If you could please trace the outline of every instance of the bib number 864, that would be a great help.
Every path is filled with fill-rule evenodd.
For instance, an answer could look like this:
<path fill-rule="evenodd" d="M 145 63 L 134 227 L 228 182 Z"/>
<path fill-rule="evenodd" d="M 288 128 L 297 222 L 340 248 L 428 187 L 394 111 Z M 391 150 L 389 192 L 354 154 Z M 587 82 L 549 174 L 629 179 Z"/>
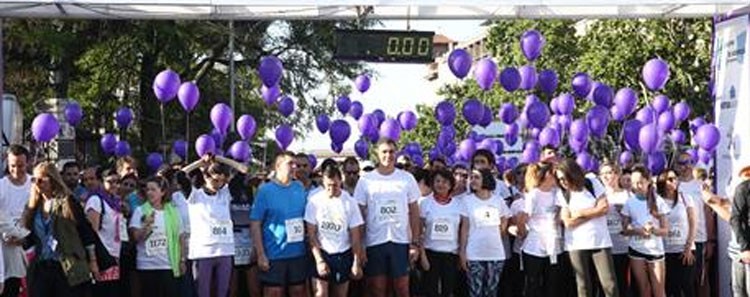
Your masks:
<path fill-rule="evenodd" d="M 212 227 L 211 230 L 213 235 L 227 235 L 227 228 L 225 227 Z"/>

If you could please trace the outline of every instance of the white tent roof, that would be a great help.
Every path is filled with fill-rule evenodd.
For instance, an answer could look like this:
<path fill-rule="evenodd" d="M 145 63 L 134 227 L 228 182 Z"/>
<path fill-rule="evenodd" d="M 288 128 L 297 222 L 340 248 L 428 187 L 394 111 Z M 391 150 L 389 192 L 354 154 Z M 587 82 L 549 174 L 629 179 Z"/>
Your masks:
<path fill-rule="evenodd" d="M 111 18 L 136 19 L 346 19 L 356 19 L 359 11 L 368 10 L 367 18 L 384 19 L 480 19 L 505 18 L 672 18 L 697 17 L 724 14 L 747 5 L 749 0 L 444 0 L 282 0 L 264 1 L 242 0 L 37 0 L 0 0 L 0 18 Z"/>

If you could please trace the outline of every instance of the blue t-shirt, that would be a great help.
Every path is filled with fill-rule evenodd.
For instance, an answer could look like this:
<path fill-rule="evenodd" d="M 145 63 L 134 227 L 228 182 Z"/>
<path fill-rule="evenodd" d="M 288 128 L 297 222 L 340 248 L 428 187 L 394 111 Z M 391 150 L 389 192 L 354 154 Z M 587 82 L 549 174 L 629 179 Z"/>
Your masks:
<path fill-rule="evenodd" d="M 306 252 L 306 248 L 304 240 L 304 225 L 303 220 L 306 203 L 306 192 L 302 184 L 297 181 L 292 181 L 287 187 L 272 181 L 262 184 L 258 190 L 250 214 L 250 220 L 261 222 L 263 244 L 267 258 L 271 260 L 287 259 L 304 256 Z"/>

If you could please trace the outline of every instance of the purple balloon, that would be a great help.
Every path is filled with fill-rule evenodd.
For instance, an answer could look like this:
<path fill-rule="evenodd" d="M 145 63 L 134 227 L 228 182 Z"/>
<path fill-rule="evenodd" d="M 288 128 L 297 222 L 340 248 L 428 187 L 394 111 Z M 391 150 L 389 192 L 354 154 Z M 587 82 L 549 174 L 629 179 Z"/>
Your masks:
<path fill-rule="evenodd" d="M 593 101 L 598 105 L 600 105 L 609 108 L 613 103 L 614 92 L 607 84 L 602 84 L 595 89 L 594 90 L 593 97 Z"/>
<path fill-rule="evenodd" d="M 386 118 L 384 111 L 380 110 L 382 109 L 377 109 L 372 112 L 372 113 L 377 121 L 377 126 L 380 127 L 385 120 Z"/>
<path fill-rule="evenodd" d="M 578 140 L 572 137 L 568 139 L 568 143 L 571 148 L 574 152 L 579 153 L 583 151 L 587 148 L 588 140 L 586 139 L 582 140 Z"/>
<path fill-rule="evenodd" d="M 107 133 L 103 135 L 102 136 L 100 140 L 100 145 L 103 151 L 107 154 L 112 154 L 114 151 L 115 147 L 117 143 L 117 140 L 115 135 L 111 133 Z"/>
<path fill-rule="evenodd" d="M 710 162 L 713 156 L 712 152 L 704 150 L 705 149 L 700 148 L 698 151 L 698 158 L 701 163 L 708 165 Z"/>
<path fill-rule="evenodd" d="M 659 140 L 659 135 L 656 128 L 653 124 L 642 126 L 639 133 L 638 142 L 640 147 L 643 152 L 650 154 L 656 151 L 658 146 Z"/>
<path fill-rule="evenodd" d="M 470 99 L 465 101 L 462 109 L 462 113 L 466 122 L 473 126 L 473 125 L 477 125 L 482 118 L 484 111 L 483 107 L 481 102 L 476 99 Z"/>
<path fill-rule="evenodd" d="M 328 130 L 330 125 L 330 121 L 328 116 L 324 114 L 321 114 L 316 117 L 316 126 L 320 133 L 321 133 L 325 134 Z"/>
<path fill-rule="evenodd" d="M 115 120 L 118 127 L 118 128 L 123 129 L 127 129 L 131 122 L 133 117 L 133 114 L 131 109 L 126 107 L 121 107 L 116 111 L 115 116 Z"/>
<path fill-rule="evenodd" d="M 517 90 L 520 86 L 522 78 L 520 72 L 514 67 L 506 67 L 500 74 L 499 80 L 501 85 L 506 91 L 511 92 Z"/>
<path fill-rule="evenodd" d="M 572 94 L 566 93 L 562 93 L 558 98 L 557 103 L 557 107 L 560 114 L 566 115 L 570 115 L 573 111 L 575 108 L 575 99 Z"/>
<path fill-rule="evenodd" d="M 223 103 L 216 103 L 212 108 L 210 114 L 210 118 L 213 125 L 221 134 L 226 134 L 226 132 L 229 127 L 234 120 L 234 116 L 232 110 L 227 104 Z"/>
<path fill-rule="evenodd" d="M 485 138 L 477 145 L 477 149 L 483 149 L 494 153 L 497 149 L 496 143 L 493 139 L 489 138 Z"/>
<path fill-rule="evenodd" d="M 538 162 L 540 159 L 540 152 L 538 148 L 531 147 L 527 147 L 523 150 L 522 155 L 521 162 L 525 164 L 530 164 Z"/>
<path fill-rule="evenodd" d="M 188 145 L 186 141 L 182 140 L 175 140 L 173 144 L 173 149 L 172 149 L 175 154 L 183 159 L 186 159 L 187 153 L 187 147 Z"/>
<path fill-rule="evenodd" d="M 294 132 L 291 127 L 287 124 L 282 124 L 277 127 L 275 134 L 276 140 L 278 147 L 282 150 L 286 150 L 287 148 L 292 142 L 294 138 Z"/>
<path fill-rule="evenodd" d="M 355 80 L 355 86 L 360 93 L 364 93 L 368 91 L 370 87 L 371 84 L 369 75 L 365 74 L 360 74 L 362 75 L 357 76 Z"/>
<path fill-rule="evenodd" d="M 237 132 L 243 140 L 247 140 L 251 139 L 254 135 L 256 131 L 257 125 L 255 119 L 251 115 L 245 114 L 240 117 L 237 122 Z"/>
<path fill-rule="evenodd" d="M 153 152 L 148 155 L 146 159 L 146 163 L 149 168 L 152 172 L 156 172 L 163 163 L 163 157 L 162 155 L 158 153 Z"/>
<path fill-rule="evenodd" d="M 456 116 L 456 112 L 455 108 L 453 104 L 447 101 L 442 101 L 436 105 L 435 110 L 435 118 L 441 125 L 446 126 L 452 125 L 454 121 Z"/>
<path fill-rule="evenodd" d="M 177 95 L 178 96 L 178 100 L 183 108 L 187 112 L 191 112 L 197 105 L 199 101 L 200 96 L 200 92 L 198 87 L 194 82 L 190 81 L 191 82 L 186 82 L 180 85 Z"/>
<path fill-rule="evenodd" d="M 535 30 L 527 30 L 521 37 L 520 41 L 521 49 L 524 55 L 529 61 L 533 61 L 537 59 L 541 54 L 543 48 L 545 44 L 545 40 L 541 34 L 541 33 Z"/>
<path fill-rule="evenodd" d="M 258 68 L 258 72 L 262 82 L 266 87 L 270 87 L 278 85 L 281 79 L 283 71 L 283 66 L 281 61 L 277 57 L 273 56 L 263 56 L 259 64 Z"/>
<path fill-rule="evenodd" d="M 659 131 L 664 132 L 666 132 L 672 130 L 675 126 L 675 119 L 673 115 L 670 111 L 666 111 L 661 113 L 658 119 L 657 124 Z"/>
<path fill-rule="evenodd" d="M 382 138 L 387 138 L 397 142 L 399 141 L 401 130 L 400 124 L 394 119 L 389 118 L 384 121 L 379 130 L 379 136 Z"/>
<path fill-rule="evenodd" d="M 520 130 L 519 126 L 515 123 L 510 123 L 512 124 L 507 125 L 505 132 L 506 135 L 509 135 L 513 137 L 516 137 L 520 131 Z"/>
<path fill-rule="evenodd" d="M 626 114 L 616 105 L 615 105 L 610 108 L 610 112 L 613 120 L 617 121 L 621 121 L 625 119 L 626 118 Z"/>
<path fill-rule="evenodd" d="M 631 151 L 627 151 L 627 150 L 620 153 L 619 158 L 619 162 L 622 167 L 626 167 L 631 164 L 631 163 L 633 160 L 633 154 Z"/>
<path fill-rule="evenodd" d="M 689 126 L 692 132 L 695 133 L 699 127 L 703 126 L 706 123 L 704 118 L 702 117 L 697 117 L 690 121 Z"/>
<path fill-rule="evenodd" d="M 538 80 L 539 89 L 550 97 L 554 93 L 558 86 L 559 82 L 557 73 L 553 70 L 547 69 L 539 73 Z"/>
<path fill-rule="evenodd" d="M 656 121 L 657 119 L 657 115 L 658 115 L 654 110 L 654 109 L 649 106 L 645 106 L 641 110 L 640 109 L 636 115 L 636 119 L 640 121 L 643 125 L 647 125 L 652 123 Z"/>
<path fill-rule="evenodd" d="M 537 82 L 537 75 L 535 67 L 532 65 L 525 65 L 519 68 L 519 73 L 521 77 L 521 81 L 520 88 L 524 90 L 531 90 L 536 86 Z"/>
<path fill-rule="evenodd" d="M 343 145 L 341 144 L 333 143 L 333 141 L 330 145 L 332 150 L 333 151 L 338 154 L 343 150 Z"/>
<path fill-rule="evenodd" d="M 267 87 L 263 84 L 261 88 L 261 93 L 263 101 L 265 102 L 267 107 L 273 106 L 276 102 L 277 104 L 277 100 L 281 95 L 281 90 L 280 90 L 278 85 L 270 86 L 272 87 Z"/>
<path fill-rule="evenodd" d="M 685 151 L 691 158 L 693 162 L 693 163 L 697 163 L 699 160 L 699 156 L 698 149 L 694 148 L 691 148 Z"/>
<path fill-rule="evenodd" d="M 462 49 L 455 49 L 449 54 L 448 61 L 448 66 L 451 71 L 457 78 L 461 79 L 465 78 L 468 74 L 471 68 L 473 61 L 472 56 L 466 50 Z"/>
<path fill-rule="evenodd" d="M 562 130 L 560 132 L 569 130 L 572 124 L 573 120 L 571 115 L 569 114 L 565 114 L 567 115 L 560 115 L 558 118 L 558 123 Z"/>
<path fill-rule="evenodd" d="M 245 162 L 250 159 L 251 153 L 251 149 L 247 142 L 243 141 L 236 141 L 229 147 L 228 153 L 232 158 L 240 162 Z"/>
<path fill-rule="evenodd" d="M 589 92 L 585 98 L 586 99 L 590 101 L 593 101 L 594 97 L 594 92 L 598 87 L 602 85 L 602 83 L 597 81 L 593 81 L 592 79 L 590 91 Z"/>
<path fill-rule="evenodd" d="M 118 141 L 115 146 L 114 152 L 116 157 L 122 157 L 127 156 L 131 154 L 131 149 L 129 144 L 127 141 L 121 140 L 123 141 Z"/>
<path fill-rule="evenodd" d="M 447 141 L 452 141 L 455 139 L 456 133 L 455 128 L 452 126 L 443 126 L 439 135 L 445 137 Z"/>
<path fill-rule="evenodd" d="M 364 139 L 360 139 L 355 142 L 354 148 L 355 152 L 360 159 L 367 159 L 369 155 L 368 150 L 368 143 Z"/>
<path fill-rule="evenodd" d="M 639 136 L 641 129 L 643 125 L 639 120 L 635 119 L 627 120 L 623 125 L 623 136 L 625 145 L 627 149 L 633 151 L 637 151 L 640 149 L 639 140 Z"/>
<path fill-rule="evenodd" d="M 596 105 L 591 108 L 587 114 L 586 118 L 587 124 L 593 136 L 597 138 L 602 138 L 606 134 L 609 123 L 609 110 L 605 107 L 600 105 Z"/>
<path fill-rule="evenodd" d="M 548 145 L 556 148 L 559 147 L 560 143 L 560 136 L 559 132 L 555 129 L 550 127 L 546 127 L 540 132 L 539 137 L 539 141 L 542 146 L 548 146 Z"/>
<path fill-rule="evenodd" d="M 642 73 L 643 81 L 650 90 L 654 91 L 662 89 L 665 85 L 670 76 L 670 72 L 668 64 L 664 61 L 656 58 L 650 60 L 643 66 Z"/>
<path fill-rule="evenodd" d="M 570 128 L 570 132 L 571 138 L 576 140 L 580 142 L 584 141 L 588 138 L 589 132 L 589 128 L 586 122 L 582 119 L 575 119 L 571 124 Z"/>
<path fill-rule="evenodd" d="M 519 112 L 515 105 L 511 103 L 503 103 L 499 111 L 499 117 L 502 121 L 504 123 L 509 125 L 515 122 L 519 115 Z"/>
<path fill-rule="evenodd" d="M 337 144 L 341 144 L 345 143 L 348 139 L 351 133 L 351 129 L 348 123 L 344 120 L 339 119 L 335 120 L 331 123 L 329 134 L 330 132 L 330 137 L 332 142 Z"/>
<path fill-rule="evenodd" d="M 685 143 L 687 139 L 685 133 L 681 130 L 672 130 L 670 134 L 670 137 L 674 143 L 680 144 L 684 144 Z"/>
<path fill-rule="evenodd" d="M 526 111 L 526 116 L 532 126 L 538 128 L 542 128 L 546 125 L 549 120 L 550 116 L 550 111 L 544 103 L 538 101 L 529 105 Z"/>
<path fill-rule="evenodd" d="M 699 147 L 704 150 L 709 151 L 713 151 L 719 143 L 720 139 L 720 131 L 715 125 L 711 124 L 705 124 L 698 128 L 694 137 Z"/>
<path fill-rule="evenodd" d="M 577 154 L 576 161 L 576 163 L 586 171 L 590 171 L 591 167 L 593 167 L 593 162 L 594 162 L 593 158 L 589 153 L 585 151 L 582 151 Z"/>
<path fill-rule="evenodd" d="M 466 139 L 461 142 L 458 149 L 458 153 L 462 160 L 471 160 L 476 150 L 476 144 L 474 140 L 470 139 Z"/>
<path fill-rule="evenodd" d="M 489 58 L 484 58 L 477 62 L 475 69 L 475 78 L 478 84 L 481 89 L 486 91 L 491 89 L 498 75 L 498 70 L 497 66 L 494 61 Z"/>
<path fill-rule="evenodd" d="M 218 150 L 222 149 L 223 144 L 226 140 L 226 135 L 220 131 L 215 128 L 208 134 L 214 139 L 214 143 L 217 149 Z"/>
<path fill-rule="evenodd" d="M 289 97 L 285 96 L 279 101 L 278 105 L 278 109 L 281 114 L 285 117 L 291 116 L 290 115 L 294 112 L 295 106 L 294 101 Z"/>
<path fill-rule="evenodd" d="M 538 139 L 541 131 L 541 129 L 534 127 L 535 128 L 530 128 L 528 132 L 529 132 L 529 137 L 530 135 L 531 139 Z"/>
<path fill-rule="evenodd" d="M 344 115 L 346 115 L 349 111 L 351 107 L 351 101 L 349 97 L 344 95 L 342 95 L 337 99 L 336 104 L 338 110 Z"/>
<path fill-rule="evenodd" d="M 656 112 L 660 114 L 669 109 L 670 105 L 670 102 L 668 97 L 664 95 L 657 95 L 652 101 L 652 107 Z"/>
<path fill-rule="evenodd" d="M 682 122 L 688 118 L 691 112 L 691 108 L 684 100 L 674 105 L 673 109 L 673 113 L 675 118 L 678 122 Z"/>
<path fill-rule="evenodd" d="M 361 134 L 366 135 L 372 135 L 374 131 L 377 135 L 378 130 L 377 129 L 377 120 L 374 115 L 370 114 L 365 114 L 359 119 L 358 124 L 358 126 Z"/>
<path fill-rule="evenodd" d="M 167 69 L 160 72 L 155 78 L 152 85 L 152 88 L 156 97 L 162 104 L 171 101 L 177 94 L 178 90 L 180 86 L 180 78 L 178 74 L 174 71 L 170 69 Z"/>
<path fill-rule="evenodd" d="M 619 89 L 615 96 L 614 103 L 618 108 L 622 112 L 627 116 L 628 116 L 634 112 L 637 106 L 638 98 L 637 93 L 633 90 L 629 88 L 623 88 Z"/>
<path fill-rule="evenodd" d="M 519 161 L 517 157 L 510 157 L 506 162 L 507 166 L 510 168 L 514 168 L 518 165 Z"/>
<path fill-rule="evenodd" d="M 442 153 L 445 155 L 450 156 L 457 152 L 457 147 L 455 143 L 451 142 L 448 142 L 450 143 L 446 143 L 443 147 L 440 148 Z"/>
<path fill-rule="evenodd" d="M 68 123 L 72 126 L 77 126 L 80 122 L 82 118 L 83 114 L 82 110 L 79 104 L 75 101 L 71 101 L 67 103 L 64 109 L 64 115 Z"/>
<path fill-rule="evenodd" d="M 483 115 L 479 122 L 479 125 L 485 128 L 489 126 L 492 122 L 494 120 L 493 115 L 491 108 L 485 105 L 483 107 Z"/>
<path fill-rule="evenodd" d="M 309 154 L 308 157 L 308 161 L 310 165 L 310 168 L 314 169 L 316 168 L 318 163 L 317 158 L 314 154 Z"/>
<path fill-rule="evenodd" d="M 571 83 L 573 91 L 578 97 L 585 98 L 589 93 L 591 89 L 591 81 L 589 76 L 585 73 L 577 73 L 573 78 Z"/>
<path fill-rule="evenodd" d="M 407 131 L 411 131 L 412 130 L 416 127 L 417 123 L 417 118 L 413 111 L 405 111 L 398 116 L 398 119 L 400 123 L 402 128 Z"/>
<path fill-rule="evenodd" d="M 553 114 L 553 121 L 555 115 L 559 114 L 558 105 L 558 97 L 555 97 L 550 100 L 549 107 L 551 111 Z"/>
<path fill-rule="evenodd" d="M 665 153 L 661 151 L 656 151 L 648 155 L 647 166 L 651 172 L 652 175 L 657 175 L 662 173 L 666 167 L 667 161 Z"/>
<path fill-rule="evenodd" d="M 359 120 L 363 113 L 363 106 L 361 102 L 357 101 L 353 101 L 350 108 L 349 113 L 355 120 Z"/>

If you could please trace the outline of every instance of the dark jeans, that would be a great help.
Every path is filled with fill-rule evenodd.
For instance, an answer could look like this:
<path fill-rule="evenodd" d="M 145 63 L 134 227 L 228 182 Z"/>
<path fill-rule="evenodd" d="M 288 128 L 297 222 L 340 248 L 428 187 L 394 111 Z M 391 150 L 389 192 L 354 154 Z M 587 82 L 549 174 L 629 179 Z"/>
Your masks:
<path fill-rule="evenodd" d="M 428 297 L 445 297 L 452 296 L 456 288 L 458 276 L 458 256 L 454 254 L 450 253 L 434 252 L 426 249 L 426 253 L 430 266 L 430 270 L 424 272 L 422 285 L 423 293 Z"/>
<path fill-rule="evenodd" d="M 29 297 L 83 297 L 89 283 L 85 283 L 74 287 L 69 286 L 67 279 L 63 273 L 60 263 L 55 261 L 37 261 L 32 264 L 29 275 L 27 288 Z"/>
<path fill-rule="evenodd" d="M 572 267 L 576 277 L 577 291 L 579 297 L 593 297 L 595 290 L 592 281 L 592 275 L 594 271 L 591 271 L 592 263 L 598 276 L 598 279 L 605 296 L 610 297 L 619 297 L 619 294 L 615 275 L 616 271 L 609 247 L 604 249 L 570 251 L 569 254 Z"/>
<path fill-rule="evenodd" d="M 666 271 L 666 293 L 668 297 L 693 297 L 695 294 L 693 287 L 689 285 L 694 283 L 696 275 L 695 264 L 691 265 L 683 265 L 681 253 L 665 253 Z"/>
<path fill-rule="evenodd" d="M 21 279 L 19 278 L 9 278 L 4 280 L 4 288 L 3 292 L 0 296 L 1 297 L 16 297 L 19 295 L 21 283 Z M 2 257 L 2 254 L 0 254 L 0 257 Z"/>
<path fill-rule="evenodd" d="M 167 297 L 180 297 L 178 287 L 178 279 L 173 276 L 173 272 L 170 270 L 139 270 L 138 273 L 141 285 L 141 296 L 144 297 L 160 296 Z"/>
<path fill-rule="evenodd" d="M 561 287 L 561 277 L 560 273 L 561 267 L 560 261 L 563 255 L 558 256 L 558 263 L 554 265 L 551 264 L 549 257 L 537 257 L 524 253 L 522 256 L 526 279 L 526 297 L 562 296 L 560 293 Z"/>

